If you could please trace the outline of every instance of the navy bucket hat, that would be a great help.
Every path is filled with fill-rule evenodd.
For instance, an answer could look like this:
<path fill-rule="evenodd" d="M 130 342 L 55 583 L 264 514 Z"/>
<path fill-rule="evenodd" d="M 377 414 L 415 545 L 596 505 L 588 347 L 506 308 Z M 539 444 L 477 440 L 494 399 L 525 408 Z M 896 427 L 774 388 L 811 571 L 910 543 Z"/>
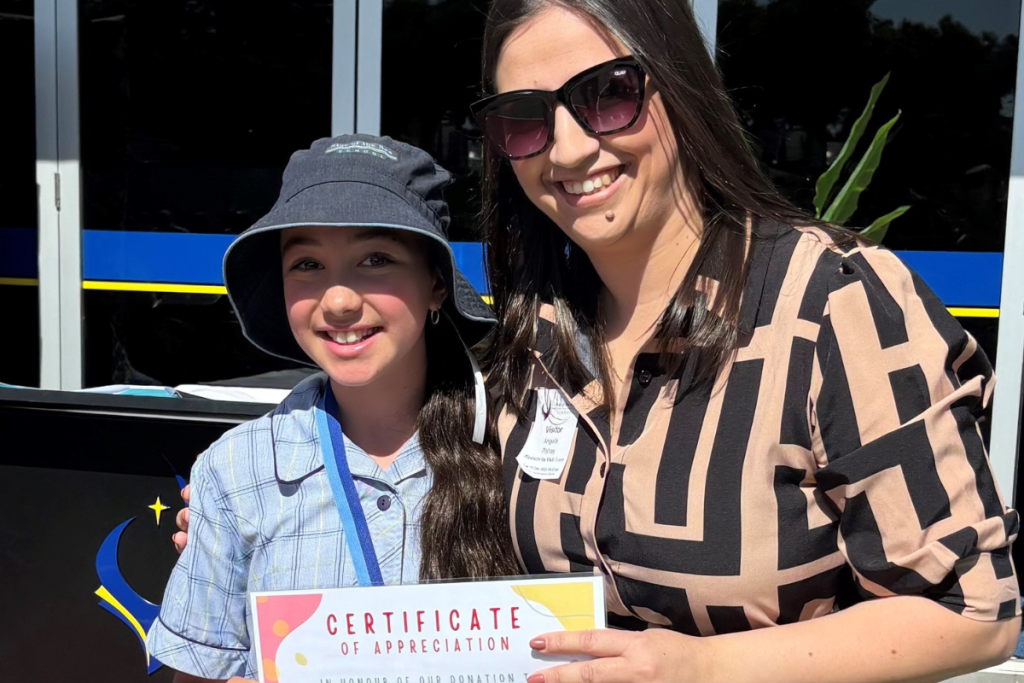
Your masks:
<path fill-rule="evenodd" d="M 458 271 L 448 239 L 450 217 L 442 193 L 452 176 L 421 149 L 389 138 L 365 135 L 348 135 L 314 141 L 310 149 L 294 152 L 285 170 L 279 198 L 269 213 L 235 239 L 224 256 L 223 269 L 227 293 L 247 339 L 269 354 L 309 365 L 313 364 L 294 339 L 286 315 L 281 269 L 280 230 L 303 226 L 378 227 L 414 232 L 429 238 L 440 259 L 448 293 L 442 308 L 466 345 L 473 346 L 484 338 L 496 321 L 494 314 L 466 278 Z"/>

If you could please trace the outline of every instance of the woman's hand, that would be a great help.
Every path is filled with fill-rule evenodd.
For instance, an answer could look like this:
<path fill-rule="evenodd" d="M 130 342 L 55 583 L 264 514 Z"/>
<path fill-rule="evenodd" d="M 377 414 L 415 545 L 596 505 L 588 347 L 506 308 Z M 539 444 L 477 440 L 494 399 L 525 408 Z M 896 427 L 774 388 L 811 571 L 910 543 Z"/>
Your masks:
<path fill-rule="evenodd" d="M 175 518 L 176 524 L 180 531 L 174 534 L 172 538 L 175 548 L 179 554 L 182 552 L 187 544 L 187 534 L 189 522 L 188 506 L 190 494 L 190 486 L 187 484 L 181 492 L 181 496 L 186 507 L 178 511 Z"/>
<path fill-rule="evenodd" d="M 540 653 L 554 655 L 588 655 L 596 659 L 563 665 L 539 671 L 527 678 L 528 683 L 674 683 L 678 681 L 707 681 L 706 641 L 664 629 L 656 628 L 638 632 L 603 630 L 552 633 L 541 636 L 531 641 L 531 646 Z"/>
<path fill-rule="evenodd" d="M 258 683 L 258 681 L 254 681 L 249 679 L 245 679 L 238 677 L 233 677 L 226 682 L 229 683 Z"/>

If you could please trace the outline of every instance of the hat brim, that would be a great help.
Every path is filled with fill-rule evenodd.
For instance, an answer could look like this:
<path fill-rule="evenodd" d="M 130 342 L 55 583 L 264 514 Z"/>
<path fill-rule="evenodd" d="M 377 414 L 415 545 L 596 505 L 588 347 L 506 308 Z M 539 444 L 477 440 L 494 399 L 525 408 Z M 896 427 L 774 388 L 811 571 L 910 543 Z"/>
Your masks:
<path fill-rule="evenodd" d="M 449 292 L 444 305 L 463 341 L 472 348 L 489 333 L 496 321 L 493 312 L 476 290 L 456 267 L 454 254 L 447 240 L 426 216 L 420 214 L 403 199 L 383 188 L 369 184 L 354 182 L 321 184 L 304 192 L 331 192 L 319 202 L 304 202 L 301 213 L 287 203 L 278 206 L 231 244 L 224 256 L 223 275 L 229 298 L 246 339 L 269 354 L 308 365 L 313 363 L 295 341 L 287 319 L 281 274 L 280 231 L 291 227 L 371 227 L 400 230 L 422 235 L 432 240 L 447 257 L 448 267 L 444 275 Z M 388 223 L 380 222 L 382 202 L 387 202 Z"/>

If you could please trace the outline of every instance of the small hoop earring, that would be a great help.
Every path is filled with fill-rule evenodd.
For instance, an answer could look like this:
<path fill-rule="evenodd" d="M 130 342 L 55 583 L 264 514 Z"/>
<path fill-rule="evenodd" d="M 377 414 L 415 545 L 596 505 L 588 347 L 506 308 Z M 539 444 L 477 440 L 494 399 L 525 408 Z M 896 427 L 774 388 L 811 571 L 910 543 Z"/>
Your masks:
<path fill-rule="evenodd" d="M 431 324 L 436 325 L 440 322 L 440 313 L 438 309 L 433 309 L 429 311 L 429 316 Z"/>

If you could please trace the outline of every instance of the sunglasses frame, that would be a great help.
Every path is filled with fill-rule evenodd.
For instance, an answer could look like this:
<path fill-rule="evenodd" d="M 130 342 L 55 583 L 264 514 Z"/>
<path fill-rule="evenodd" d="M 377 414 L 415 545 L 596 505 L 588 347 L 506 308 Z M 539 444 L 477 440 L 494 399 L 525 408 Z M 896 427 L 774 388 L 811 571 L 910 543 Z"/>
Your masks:
<path fill-rule="evenodd" d="M 646 100 L 646 85 L 647 75 L 641 64 L 632 56 L 626 56 L 600 63 L 573 76 L 555 91 L 535 90 L 518 90 L 492 95 L 473 103 L 469 108 L 484 138 L 505 157 L 511 160 L 523 160 L 542 154 L 551 146 L 554 136 L 554 114 L 557 104 L 561 103 L 580 126 L 589 133 L 596 136 L 606 136 L 626 130 L 635 125 L 641 114 Z M 627 124 L 615 129 L 601 132 L 595 131 L 575 109 L 569 99 L 570 92 L 582 82 L 601 72 L 617 67 L 629 67 L 635 69 L 638 75 L 637 107 L 633 116 Z M 537 152 L 522 156 L 512 156 L 498 144 L 491 141 L 487 136 L 485 123 L 487 114 L 494 109 L 516 99 L 540 98 L 546 105 L 545 120 L 548 131 L 547 140 Z"/>

